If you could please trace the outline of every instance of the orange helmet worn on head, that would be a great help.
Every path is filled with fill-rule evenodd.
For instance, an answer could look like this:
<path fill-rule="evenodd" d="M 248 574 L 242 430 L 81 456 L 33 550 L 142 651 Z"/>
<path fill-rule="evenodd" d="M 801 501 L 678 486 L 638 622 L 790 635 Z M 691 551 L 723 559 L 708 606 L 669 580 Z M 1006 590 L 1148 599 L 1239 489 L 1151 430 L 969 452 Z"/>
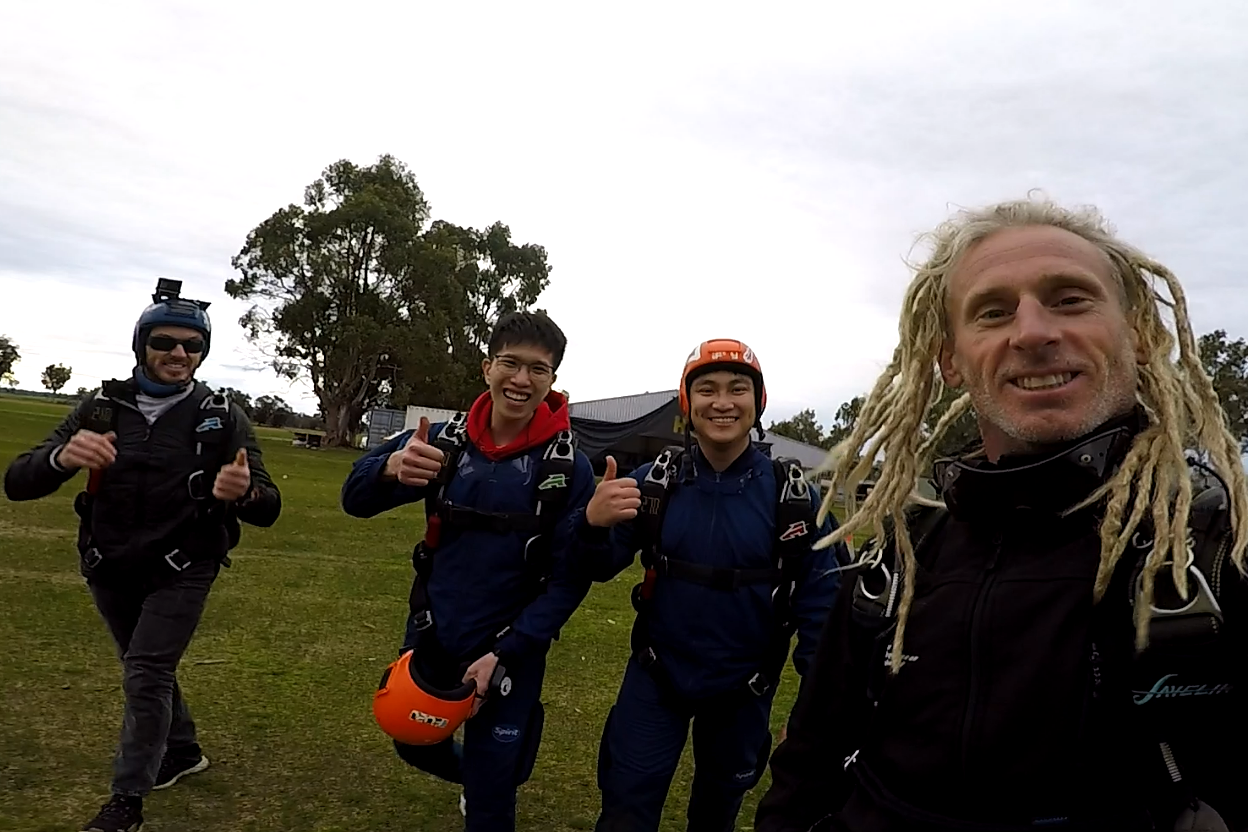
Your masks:
<path fill-rule="evenodd" d="M 410 745 L 432 745 L 447 739 L 470 716 L 476 694 L 476 682 L 470 681 L 453 690 L 445 691 L 438 690 L 421 678 L 412 661 L 414 651 L 408 650 L 386 668 L 374 696 L 373 709 L 375 720 L 384 733 L 402 743 Z"/>
<path fill-rule="evenodd" d="M 703 342 L 689 355 L 682 374 L 679 392 L 679 405 L 684 416 L 690 416 L 690 387 L 696 378 L 707 373 L 724 370 L 743 373 L 753 379 L 755 387 L 756 419 L 760 419 L 767 402 L 765 385 L 760 363 L 750 347 L 737 339 L 711 339 Z"/>

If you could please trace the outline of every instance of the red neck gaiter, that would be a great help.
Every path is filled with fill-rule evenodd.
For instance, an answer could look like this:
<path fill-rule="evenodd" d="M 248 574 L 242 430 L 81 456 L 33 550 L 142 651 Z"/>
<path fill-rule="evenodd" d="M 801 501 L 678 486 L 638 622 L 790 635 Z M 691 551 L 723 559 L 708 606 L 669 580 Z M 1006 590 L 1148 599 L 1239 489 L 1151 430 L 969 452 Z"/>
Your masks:
<path fill-rule="evenodd" d="M 482 454 L 492 461 L 496 461 L 519 454 L 546 443 L 561 431 L 570 429 L 570 418 L 566 399 L 559 392 L 551 391 L 543 402 L 539 404 L 531 420 L 522 432 L 511 442 L 502 446 L 496 445 L 491 434 L 491 420 L 493 405 L 491 394 L 487 390 L 474 403 L 468 412 L 467 431 L 469 439 Z"/>

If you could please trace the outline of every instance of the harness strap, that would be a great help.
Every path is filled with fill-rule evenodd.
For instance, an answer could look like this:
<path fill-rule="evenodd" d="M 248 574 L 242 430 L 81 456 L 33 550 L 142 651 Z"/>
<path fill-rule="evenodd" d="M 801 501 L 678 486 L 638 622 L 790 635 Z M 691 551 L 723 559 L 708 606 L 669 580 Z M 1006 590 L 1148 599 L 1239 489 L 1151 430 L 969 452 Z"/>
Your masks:
<path fill-rule="evenodd" d="M 443 531 L 450 529 L 505 534 L 529 535 L 523 550 L 525 569 L 535 597 L 543 592 L 553 570 L 553 536 L 569 497 L 575 466 L 575 438 L 570 430 L 561 431 L 546 445 L 535 477 L 536 498 L 534 512 L 488 512 L 453 504 L 445 499 L 446 490 L 458 470 L 460 458 L 467 448 L 467 413 L 461 412 L 454 415 L 442 428 L 431 443 L 444 452 L 443 464 L 434 482 L 438 484 L 435 495 L 426 500 L 426 537 L 413 549 L 412 560 L 415 574 L 409 597 L 409 608 L 417 631 L 426 630 L 434 625 L 427 587 Z M 491 640 L 496 644 L 511 628 L 507 626 Z"/>
<path fill-rule="evenodd" d="M 117 404 L 108 394 L 110 387 L 116 394 L 116 386 L 122 382 L 114 380 L 103 384 L 92 400 L 90 413 L 82 424 L 83 428 L 98 434 L 105 434 L 111 431 L 116 433 L 118 420 Z M 98 493 L 104 470 L 93 470 L 89 472 L 84 495 L 93 495 Z M 87 508 L 89 500 L 84 502 L 83 508 Z"/>
<path fill-rule="evenodd" d="M 637 519 L 637 540 L 645 573 L 644 580 L 633 588 L 632 603 L 637 612 L 630 640 L 635 659 L 663 687 L 670 688 L 670 678 L 650 643 L 646 621 L 656 580 L 661 577 L 688 581 L 720 591 L 734 591 L 750 585 L 771 584 L 773 622 L 763 666 L 748 679 L 747 690 L 760 697 L 775 689 L 789 655 L 795 623 L 792 600 L 803 574 L 804 557 L 809 550 L 809 538 L 815 528 L 810 488 L 799 464 L 791 460 L 772 460 L 776 487 L 776 510 L 772 553 L 775 566 L 767 569 L 737 569 L 705 565 L 670 558 L 661 552 L 662 525 L 667 506 L 685 460 L 681 449 L 667 448 L 658 456 L 640 485 L 642 506 Z"/>
<path fill-rule="evenodd" d="M 228 462 L 233 450 L 229 448 L 234 432 L 233 415 L 229 400 L 223 393 L 211 392 L 200 401 L 200 413 L 195 424 L 196 454 L 200 467 L 188 477 L 188 492 L 193 500 L 202 501 L 201 511 L 205 517 L 221 508 L 219 502 L 213 499 L 212 489 L 216 474 L 220 467 Z"/>
<path fill-rule="evenodd" d="M 444 526 L 451 525 L 459 529 L 479 531 L 501 534 L 515 532 L 536 534 L 540 530 L 541 524 L 538 516 L 530 513 L 508 512 L 487 512 L 443 502 L 436 510 Z"/>
<path fill-rule="evenodd" d="M 234 450 L 229 447 L 235 431 L 235 423 L 230 400 L 223 393 L 210 391 L 201 399 L 193 430 L 198 467 L 187 476 L 188 495 L 197 505 L 196 515 L 199 522 L 217 519 L 225 512 L 225 506 L 211 495 L 216 473 L 231 457 Z M 114 379 L 104 383 L 91 401 L 91 411 L 81 424 L 83 428 L 101 434 L 118 431 L 120 407 L 118 402 L 127 389 L 127 382 Z M 94 499 L 99 490 L 104 471 L 90 471 L 85 490 L 75 497 L 74 508 L 87 530 L 85 537 L 89 540 Z M 176 572 L 181 572 L 198 559 L 187 555 L 179 546 L 164 556 L 163 561 Z M 90 543 L 81 560 L 89 570 L 101 564 L 105 557 Z M 230 548 L 237 543 L 237 533 L 230 530 Z M 219 558 L 224 566 L 230 566 L 229 556 Z"/>
<path fill-rule="evenodd" d="M 721 591 L 734 591 L 742 587 L 757 584 L 771 584 L 780 581 L 782 571 L 778 569 L 737 569 L 709 566 L 660 556 L 655 565 L 656 575 L 673 578 L 697 584 Z"/>

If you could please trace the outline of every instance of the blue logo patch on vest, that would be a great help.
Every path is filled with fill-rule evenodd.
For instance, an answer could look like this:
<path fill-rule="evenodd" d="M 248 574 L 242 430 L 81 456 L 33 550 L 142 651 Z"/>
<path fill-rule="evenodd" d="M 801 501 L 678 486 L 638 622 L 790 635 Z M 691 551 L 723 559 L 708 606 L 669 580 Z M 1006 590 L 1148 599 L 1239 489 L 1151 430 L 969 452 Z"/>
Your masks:
<path fill-rule="evenodd" d="M 223 429 L 224 426 L 220 417 L 213 416 L 206 419 L 197 426 L 195 430 L 198 433 L 206 432 L 212 430 Z"/>
<path fill-rule="evenodd" d="M 502 743 L 510 743 L 515 741 L 519 738 L 520 730 L 517 726 L 511 725 L 497 725 L 492 729 L 492 733 L 495 740 Z"/>

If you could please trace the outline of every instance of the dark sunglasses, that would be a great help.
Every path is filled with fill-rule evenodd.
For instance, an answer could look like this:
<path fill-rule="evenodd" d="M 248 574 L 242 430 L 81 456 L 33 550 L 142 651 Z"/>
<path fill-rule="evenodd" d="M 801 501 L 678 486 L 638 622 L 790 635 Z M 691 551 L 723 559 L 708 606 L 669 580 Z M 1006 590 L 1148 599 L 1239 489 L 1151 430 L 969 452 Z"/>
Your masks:
<path fill-rule="evenodd" d="M 164 352 L 173 351 L 177 346 L 181 345 L 187 354 L 198 354 L 204 351 L 205 343 L 202 338 L 179 339 L 166 335 L 152 335 L 147 342 L 148 346 L 154 350 Z"/>

